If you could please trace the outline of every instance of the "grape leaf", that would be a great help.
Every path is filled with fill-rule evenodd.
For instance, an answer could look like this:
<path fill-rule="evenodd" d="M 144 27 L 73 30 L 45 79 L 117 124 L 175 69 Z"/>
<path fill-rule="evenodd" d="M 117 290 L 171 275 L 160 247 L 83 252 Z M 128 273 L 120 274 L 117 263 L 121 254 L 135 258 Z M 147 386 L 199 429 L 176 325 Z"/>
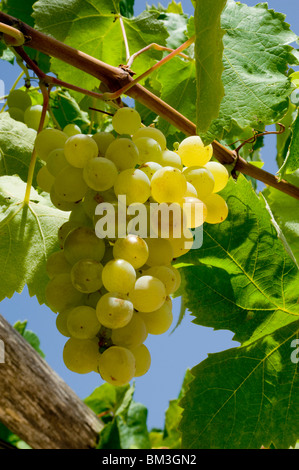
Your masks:
<path fill-rule="evenodd" d="M 195 377 L 180 405 L 184 408 L 180 429 L 182 433 L 182 447 L 194 449 L 198 448 L 231 449 L 259 449 L 263 446 L 268 449 L 272 445 L 276 448 L 288 448 L 295 445 L 298 437 L 299 409 L 299 393 L 298 359 L 291 356 L 295 347 L 294 342 L 298 346 L 299 319 L 292 323 L 245 346 L 231 349 L 223 352 L 207 355 L 209 357 L 190 371 Z"/>
<path fill-rule="evenodd" d="M 89 117 L 87 112 L 82 111 L 82 110 L 74 98 L 65 90 L 58 89 L 51 93 L 50 103 L 53 114 L 59 125 L 63 128 L 68 124 L 73 123 L 79 126 L 82 131 L 88 131 L 90 123 Z"/>
<path fill-rule="evenodd" d="M 178 258 L 177 263 L 183 279 L 181 292 L 186 307 L 193 313 L 194 323 L 219 329 L 228 329 L 235 333 L 234 339 L 241 342 L 255 340 L 274 331 L 279 327 L 295 321 L 299 314 L 298 292 L 299 278 L 298 268 L 286 251 L 278 237 L 262 197 L 259 198 L 253 190 L 251 184 L 241 175 L 236 183 L 231 180 L 225 189 L 220 193 L 228 203 L 229 217 L 220 224 L 215 225 L 203 224 L 203 244 L 201 248 L 189 251 L 185 256 Z"/>
<path fill-rule="evenodd" d="M 15 291 L 21 293 L 27 283 L 30 296 L 36 295 L 40 304 L 45 303 L 45 289 L 48 279 L 45 268 L 46 261 L 50 254 L 59 249 L 57 234 L 58 229 L 67 219 L 67 213 L 54 208 L 48 200 L 39 194 L 32 187 L 30 205 L 25 205 L 23 201 L 26 184 L 16 176 L 1 176 L 0 181 L 0 204 L 1 208 L 0 223 L 0 262 L 2 267 L 0 277 L 0 301 L 6 297 L 11 298 Z"/>
<path fill-rule="evenodd" d="M 299 168 L 299 114 L 297 111 L 297 115 L 295 120 L 291 127 L 291 139 L 290 144 L 285 161 L 279 171 L 280 175 L 282 176 L 286 174 L 291 174 Z"/>
<path fill-rule="evenodd" d="M 40 348 L 40 341 L 38 337 L 35 333 L 30 330 L 27 329 L 27 320 L 26 320 L 22 322 L 21 321 L 17 321 L 13 326 L 36 351 L 43 358 L 45 358 L 45 354 L 43 352 Z"/>

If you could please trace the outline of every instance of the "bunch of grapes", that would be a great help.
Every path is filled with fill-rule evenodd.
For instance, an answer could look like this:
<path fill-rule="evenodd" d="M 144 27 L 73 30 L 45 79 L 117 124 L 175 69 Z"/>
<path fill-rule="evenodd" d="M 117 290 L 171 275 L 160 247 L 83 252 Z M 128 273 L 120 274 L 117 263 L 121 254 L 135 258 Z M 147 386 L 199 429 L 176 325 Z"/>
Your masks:
<path fill-rule="evenodd" d="M 145 342 L 149 335 L 159 335 L 168 331 L 173 321 L 172 297 L 181 284 L 180 272 L 173 266 L 173 261 L 190 250 L 193 242 L 193 229 L 202 226 L 204 222 L 214 224 L 222 222 L 227 217 L 228 209 L 225 200 L 217 193 L 226 186 L 229 174 L 224 166 L 212 160 L 212 145 L 204 146 L 199 136 L 186 137 L 174 150 L 167 149 L 165 136 L 158 128 L 142 126 L 140 115 L 135 109 L 125 107 L 119 109 L 112 118 L 113 132 L 99 132 L 88 136 L 71 124 L 64 131 L 46 127 L 37 136 L 35 144 L 37 154 L 45 163 L 37 178 L 41 189 L 48 192 L 54 206 L 70 213 L 69 218 L 59 229 L 58 237 L 61 250 L 52 254 L 47 261 L 48 283 L 46 289 L 47 304 L 57 315 L 56 327 L 67 339 L 63 352 L 63 359 L 67 368 L 76 373 L 83 374 L 95 371 L 107 382 L 114 385 L 128 384 L 132 378 L 144 375 L 150 369 L 151 357 Z M 141 206 L 145 209 L 145 226 L 135 225 L 133 216 Z M 114 230 L 109 236 L 103 227 L 111 222 Z M 165 223 L 162 208 L 172 208 Z M 125 209 L 124 225 L 120 223 L 119 214 Z M 107 218 L 108 208 L 113 209 L 113 217 Z M 125 197 L 125 202 L 120 203 L 120 197 Z"/>

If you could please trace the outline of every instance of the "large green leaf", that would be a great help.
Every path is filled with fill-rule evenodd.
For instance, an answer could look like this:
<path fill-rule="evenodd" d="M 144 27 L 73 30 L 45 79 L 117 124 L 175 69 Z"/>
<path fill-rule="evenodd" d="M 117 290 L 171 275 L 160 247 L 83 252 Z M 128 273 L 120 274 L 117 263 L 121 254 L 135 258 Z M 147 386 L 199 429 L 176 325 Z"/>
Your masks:
<path fill-rule="evenodd" d="M 1 176 L 0 181 L 0 204 L 1 208 L 0 223 L 0 262 L 1 266 L 0 283 L 0 301 L 6 297 L 11 298 L 14 292 L 21 293 L 27 283 L 30 296 L 36 295 L 39 303 L 45 303 L 45 289 L 48 279 L 45 268 L 46 261 L 50 254 L 58 249 L 57 234 L 58 229 L 67 219 L 67 213 L 55 209 L 47 199 L 41 196 L 32 188 L 31 193 L 31 199 L 29 205 L 24 204 L 25 183 L 16 176 Z"/>
<path fill-rule="evenodd" d="M 280 174 L 282 175 L 287 174 L 291 174 L 299 168 L 299 116 L 298 111 L 296 118 L 291 127 L 291 136 L 290 145 L 287 154 L 286 158 L 283 165 L 280 169 Z"/>

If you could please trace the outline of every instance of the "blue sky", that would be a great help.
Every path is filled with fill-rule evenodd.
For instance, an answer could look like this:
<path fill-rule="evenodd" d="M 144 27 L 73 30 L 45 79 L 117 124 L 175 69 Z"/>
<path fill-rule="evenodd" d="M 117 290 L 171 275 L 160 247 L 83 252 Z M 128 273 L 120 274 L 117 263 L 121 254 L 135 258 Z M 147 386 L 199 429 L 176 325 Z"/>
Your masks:
<path fill-rule="evenodd" d="M 233 334 L 229 331 L 219 331 L 195 325 L 191 322 L 192 318 L 188 313 L 176 331 L 171 334 L 167 333 L 160 336 L 150 336 L 145 343 L 148 347 L 152 356 L 152 363 L 150 371 L 144 376 L 136 379 L 136 385 L 135 400 L 142 402 L 149 409 L 148 422 L 149 428 L 156 427 L 162 427 L 164 422 L 164 413 L 168 406 L 168 402 L 178 395 L 186 369 L 191 368 L 206 358 L 208 353 L 212 353 L 238 346 L 232 339 Z M 11 323 L 20 320 L 28 319 L 28 327 L 38 335 L 41 341 L 41 347 L 45 353 L 47 361 L 50 365 L 70 386 L 81 398 L 88 396 L 95 388 L 103 383 L 97 374 L 91 374 L 83 376 L 72 373 L 65 368 L 62 359 L 62 349 L 66 339 L 57 332 L 55 324 L 55 314 L 45 306 L 40 306 L 35 297 L 30 298 L 26 287 L 21 295 L 15 294 L 12 299 L 6 299 L 0 303 L 0 313 Z M 299 13 L 298 0 L 270 0 L 268 3 L 269 7 L 286 14 L 286 21 L 291 24 L 293 31 L 299 35 Z M 275 154 L 275 136 L 268 136 L 263 154 L 265 162 L 264 168 L 272 172 L 277 170 L 273 165 Z M 17 68 L 5 63 L 1 63 L 0 79 L 4 80 L 8 91 L 20 71 Z M 191 0 L 182 0 L 182 5 L 185 12 L 191 14 L 193 13 Z M 180 299 L 175 299 L 174 304 L 174 325 L 178 317 L 180 305 Z M 146 2 L 137 0 L 135 10 L 136 14 L 142 12 Z M 249 1 L 245 2 L 251 7 L 259 2 Z M 168 4 L 162 0 L 161 4 Z M 159 3 L 156 1 L 147 3 Z"/>

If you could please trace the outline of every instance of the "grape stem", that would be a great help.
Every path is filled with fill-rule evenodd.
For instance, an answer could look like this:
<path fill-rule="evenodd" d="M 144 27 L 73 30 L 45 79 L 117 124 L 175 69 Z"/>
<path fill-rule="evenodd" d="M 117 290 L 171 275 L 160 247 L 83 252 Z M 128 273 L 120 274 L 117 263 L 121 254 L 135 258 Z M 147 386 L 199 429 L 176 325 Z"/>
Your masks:
<path fill-rule="evenodd" d="M 0 25 L 0 32 L 4 34 L 3 35 L 4 40 L 8 46 L 20 46 L 24 44 L 25 40 L 23 33 L 17 29 L 11 26 L 1 22 Z"/>
<path fill-rule="evenodd" d="M 81 51 L 79 51 L 63 43 L 36 30 L 28 25 L 5 13 L 0 12 L 0 20 L 6 24 L 12 24 L 19 23 L 20 29 L 27 38 L 26 46 L 61 60 L 70 65 L 75 67 L 96 78 L 105 84 L 112 91 L 116 91 L 133 82 L 133 78 L 128 71 L 121 67 L 115 67 L 105 63 Z M 135 81 L 134 85 L 128 88 L 126 94 L 139 102 L 174 126 L 186 135 L 197 135 L 196 125 L 176 110 Z M 299 200 L 299 188 L 251 164 L 239 156 L 235 165 L 235 171 L 239 172 L 258 180 L 269 186 L 273 187 Z M 230 165 L 235 162 L 234 151 L 224 146 L 216 140 L 212 144 L 215 158 L 221 163 L 225 165 Z M 71 87 L 67 84 L 61 85 L 61 82 L 54 78 L 53 83 L 60 86 L 68 87 L 76 91 L 83 92 L 77 87 Z M 87 92 L 91 96 L 100 97 L 93 92 Z M 14 48 L 17 50 L 23 48 Z"/>

